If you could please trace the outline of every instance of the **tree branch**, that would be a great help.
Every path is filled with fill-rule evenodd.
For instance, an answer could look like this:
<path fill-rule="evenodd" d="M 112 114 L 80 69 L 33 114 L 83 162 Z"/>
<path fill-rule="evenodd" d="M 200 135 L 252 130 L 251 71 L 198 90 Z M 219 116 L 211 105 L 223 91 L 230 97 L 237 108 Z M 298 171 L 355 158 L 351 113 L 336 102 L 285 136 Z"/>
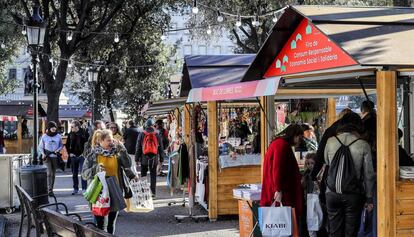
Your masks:
<path fill-rule="evenodd" d="M 232 32 L 236 38 L 237 42 L 237 44 L 243 48 L 246 52 L 249 52 L 254 53 L 254 50 L 250 48 L 241 41 L 239 36 L 234 28 L 233 27 Z"/>

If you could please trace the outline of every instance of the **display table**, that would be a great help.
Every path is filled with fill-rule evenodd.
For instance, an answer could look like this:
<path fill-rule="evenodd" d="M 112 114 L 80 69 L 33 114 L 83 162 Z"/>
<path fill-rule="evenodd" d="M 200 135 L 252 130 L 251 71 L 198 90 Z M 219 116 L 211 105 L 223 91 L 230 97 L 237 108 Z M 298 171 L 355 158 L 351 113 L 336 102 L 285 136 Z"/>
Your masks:
<path fill-rule="evenodd" d="M 252 190 L 248 188 L 241 188 L 233 189 L 234 198 L 238 200 L 239 222 L 239 227 L 240 237 L 262 237 L 258 222 L 258 212 L 260 197 L 260 190 Z"/>
<path fill-rule="evenodd" d="M 226 168 L 233 167 L 252 166 L 260 166 L 261 164 L 261 155 L 259 154 L 248 154 L 244 155 L 237 155 L 237 159 L 233 159 L 228 155 L 223 155 L 219 156 L 219 165 L 221 169 Z"/>

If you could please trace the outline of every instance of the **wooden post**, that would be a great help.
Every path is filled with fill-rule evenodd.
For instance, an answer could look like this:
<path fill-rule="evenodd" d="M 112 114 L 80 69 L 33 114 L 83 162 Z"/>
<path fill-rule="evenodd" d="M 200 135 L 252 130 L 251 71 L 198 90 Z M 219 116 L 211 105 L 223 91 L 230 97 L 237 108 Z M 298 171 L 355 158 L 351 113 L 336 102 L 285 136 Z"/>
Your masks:
<path fill-rule="evenodd" d="M 396 237 L 396 181 L 398 176 L 397 171 L 397 149 L 398 145 L 397 140 L 397 121 L 396 116 L 397 112 L 396 101 L 396 71 L 378 71 L 376 75 L 377 91 L 377 166 L 377 181 L 378 219 L 378 226 L 377 228 L 379 237 Z"/>
<path fill-rule="evenodd" d="M 276 125 L 275 120 L 275 119 L 274 96 L 263 96 L 259 99 L 265 111 L 261 110 L 260 117 L 260 123 L 261 147 L 261 167 L 262 171 L 261 172 L 263 178 L 263 163 L 265 158 L 265 154 L 272 139 L 273 133 L 272 127 L 267 123 L 269 122 L 274 126 Z"/>
<path fill-rule="evenodd" d="M 330 127 L 336 120 L 336 102 L 335 98 L 331 97 L 329 99 L 328 97 L 327 111 L 326 128 Z"/>
<path fill-rule="evenodd" d="M 18 120 L 17 135 L 17 140 L 18 138 L 17 144 L 18 142 L 17 148 L 17 152 L 15 153 L 19 154 L 23 153 L 22 150 L 22 139 L 23 141 L 22 132 L 22 117 L 20 116 L 18 116 Z"/>
<path fill-rule="evenodd" d="M 217 107 L 217 101 L 212 101 L 207 103 L 208 117 L 208 158 L 209 162 L 208 166 L 209 176 L 209 198 L 208 202 L 209 202 L 208 208 L 209 216 L 210 221 L 216 221 L 218 214 L 218 198 L 217 194 L 218 174 L 218 130 Z"/>
<path fill-rule="evenodd" d="M 185 131 L 183 135 L 184 135 L 184 142 L 186 143 L 187 147 L 190 147 L 191 139 L 190 141 L 190 136 L 192 131 L 191 130 L 191 115 L 190 110 L 191 112 L 191 106 L 190 104 L 186 104 L 185 106 L 184 104 L 184 125 L 183 123 L 184 131 Z M 196 126 L 195 124 L 194 126 Z"/>

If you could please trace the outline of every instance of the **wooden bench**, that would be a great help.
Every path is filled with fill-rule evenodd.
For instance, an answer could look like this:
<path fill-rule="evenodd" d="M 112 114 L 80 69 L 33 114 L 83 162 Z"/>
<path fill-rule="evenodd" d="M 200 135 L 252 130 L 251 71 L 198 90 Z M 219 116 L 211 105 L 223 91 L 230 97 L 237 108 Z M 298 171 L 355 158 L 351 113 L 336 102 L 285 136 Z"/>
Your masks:
<path fill-rule="evenodd" d="M 22 210 L 21 224 L 20 225 L 19 237 L 21 236 L 22 225 L 25 215 L 27 218 L 27 224 L 28 224 L 26 236 L 29 237 L 31 233 L 32 225 L 34 225 L 36 232 L 36 237 L 40 237 L 46 228 L 47 236 L 59 236 L 68 237 L 72 236 L 87 237 L 114 236 L 94 227 L 94 223 L 87 223 L 83 224 L 80 216 L 76 213 L 69 213 L 67 206 L 63 203 L 56 202 L 54 203 L 42 205 L 37 205 L 36 199 L 32 198 L 20 185 L 15 185 L 17 193 L 21 202 Z M 63 214 L 59 212 L 59 207 L 63 208 Z M 53 206 L 54 206 L 56 211 L 47 208 Z"/>
<path fill-rule="evenodd" d="M 110 237 L 115 236 L 105 232 L 92 226 L 85 225 L 79 221 L 67 216 L 60 213 L 47 208 L 42 208 L 40 211 L 46 227 L 46 232 L 49 237 L 59 236 L 66 237 Z"/>
<path fill-rule="evenodd" d="M 36 210 L 39 206 L 37 200 L 37 199 L 42 198 L 49 195 L 48 194 L 40 195 L 32 197 L 19 185 L 14 185 L 21 205 L 21 218 L 19 230 L 19 237 L 22 237 L 22 232 L 23 222 L 26 216 L 27 220 L 27 227 L 26 236 L 29 237 L 31 233 L 32 226 L 34 226 L 36 230 L 36 236 L 40 236 L 43 231 L 43 229 L 38 216 Z M 54 205 L 58 211 L 58 206 L 63 206 L 67 212 L 67 206 L 62 203 L 58 203 L 55 196 L 50 196 L 54 198 L 54 203 L 50 204 L 40 205 L 43 206 L 50 206 Z"/>

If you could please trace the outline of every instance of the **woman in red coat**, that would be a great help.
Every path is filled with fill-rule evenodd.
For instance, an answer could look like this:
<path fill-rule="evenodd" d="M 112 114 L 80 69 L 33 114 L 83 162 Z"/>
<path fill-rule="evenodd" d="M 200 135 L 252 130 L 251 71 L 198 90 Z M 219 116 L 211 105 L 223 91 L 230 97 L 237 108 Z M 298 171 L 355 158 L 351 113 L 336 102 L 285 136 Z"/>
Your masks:
<path fill-rule="evenodd" d="M 263 169 L 263 176 L 260 206 L 271 206 L 273 202 L 281 203 L 285 206 L 289 206 L 295 208 L 297 216 L 301 216 L 302 212 L 302 197 L 301 176 L 298 165 L 293 152 L 292 148 L 300 142 L 303 136 L 303 131 L 300 125 L 292 124 L 283 131 L 270 145 L 266 153 Z"/>

